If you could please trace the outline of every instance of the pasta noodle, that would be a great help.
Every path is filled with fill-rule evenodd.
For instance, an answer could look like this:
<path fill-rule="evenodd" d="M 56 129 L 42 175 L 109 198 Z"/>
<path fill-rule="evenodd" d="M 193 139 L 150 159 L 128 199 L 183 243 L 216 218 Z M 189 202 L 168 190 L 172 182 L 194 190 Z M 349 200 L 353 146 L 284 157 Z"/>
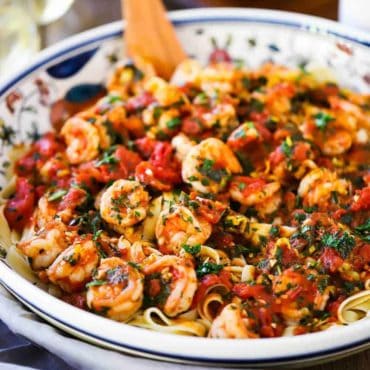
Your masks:
<path fill-rule="evenodd" d="M 0 198 L 0 243 L 2 257 L 19 273 L 62 300 L 81 308 L 123 323 L 167 333 L 214 338 L 254 338 L 296 335 L 323 330 L 369 318 L 370 302 L 370 184 L 369 159 L 370 97 L 342 89 L 333 82 L 330 74 L 318 77 L 305 71 L 268 63 L 255 70 L 240 68 L 228 60 L 212 61 L 204 68 L 196 61 L 186 60 L 177 70 L 170 83 L 157 77 L 150 65 L 142 62 L 143 70 L 130 63 L 118 67 L 108 84 L 107 95 L 65 121 L 61 132 L 47 132 L 29 146 L 17 146 L 9 155 L 8 185 L 2 190 Z"/>
<path fill-rule="evenodd" d="M 142 315 L 137 315 L 135 319 L 129 322 L 132 325 L 145 328 L 167 333 L 200 336 L 204 336 L 206 332 L 206 327 L 200 320 L 194 321 L 195 320 L 177 319 L 169 319 L 162 311 L 157 308 L 152 307 L 144 311 Z"/>

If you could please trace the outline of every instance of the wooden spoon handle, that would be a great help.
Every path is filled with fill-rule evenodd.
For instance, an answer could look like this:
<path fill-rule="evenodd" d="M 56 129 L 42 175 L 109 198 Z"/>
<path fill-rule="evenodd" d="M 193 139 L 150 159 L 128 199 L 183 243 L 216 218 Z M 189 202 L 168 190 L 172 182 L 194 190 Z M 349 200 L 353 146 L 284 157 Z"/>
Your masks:
<path fill-rule="evenodd" d="M 122 0 L 122 5 L 123 13 L 126 20 L 125 41 L 127 54 L 136 62 L 143 60 L 152 64 L 159 75 L 164 78 L 169 79 L 174 71 L 177 65 L 187 57 L 177 37 L 173 26 L 166 16 L 166 12 L 161 0 Z"/>

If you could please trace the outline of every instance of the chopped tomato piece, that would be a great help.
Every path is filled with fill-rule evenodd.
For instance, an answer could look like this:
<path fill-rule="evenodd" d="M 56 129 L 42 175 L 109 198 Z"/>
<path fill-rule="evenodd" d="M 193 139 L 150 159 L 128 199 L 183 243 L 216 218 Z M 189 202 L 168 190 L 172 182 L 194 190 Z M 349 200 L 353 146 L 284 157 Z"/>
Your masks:
<path fill-rule="evenodd" d="M 264 285 L 258 284 L 254 285 L 250 285 L 245 283 L 238 283 L 236 284 L 235 284 L 232 290 L 234 294 L 235 294 L 242 299 L 254 298 L 255 299 L 261 299 L 267 301 L 271 300 L 271 295 L 266 291 L 266 287 Z"/>
<path fill-rule="evenodd" d="M 252 194 L 258 192 L 262 190 L 266 183 L 267 182 L 263 179 L 259 178 L 255 178 L 244 176 L 235 176 L 231 182 L 229 186 L 240 190 L 245 197 L 247 197 Z"/>
<path fill-rule="evenodd" d="M 232 287 L 231 279 L 230 281 L 231 276 L 229 272 L 222 270 L 219 275 L 213 274 L 209 274 L 204 276 L 201 281 L 199 286 L 193 298 L 192 307 L 195 307 L 205 296 L 209 290 L 211 288 L 218 285 L 225 287 L 229 292 Z"/>
<path fill-rule="evenodd" d="M 151 155 L 153 153 L 154 149 L 158 142 L 156 140 L 146 137 L 145 137 L 135 140 L 135 146 L 142 156 L 143 158 L 148 159 Z"/>
<path fill-rule="evenodd" d="M 152 153 L 148 162 L 141 162 L 136 168 L 135 175 L 137 179 L 143 183 L 151 186 L 161 191 L 168 191 L 176 184 L 180 183 L 182 181 L 181 174 L 181 166 L 177 159 L 174 156 L 173 149 L 169 143 L 159 142 L 155 146 L 153 153 Z"/>
<path fill-rule="evenodd" d="M 332 248 L 330 248 L 326 247 L 320 258 L 320 260 L 326 269 L 333 273 L 337 271 L 342 265 L 344 261 L 343 260 L 338 253 Z"/>
<path fill-rule="evenodd" d="M 274 151 L 270 153 L 269 157 L 269 161 L 270 161 L 272 167 L 276 167 L 279 163 L 283 162 L 285 158 L 284 154 L 282 151 L 281 147 L 279 145 Z"/>
<path fill-rule="evenodd" d="M 203 126 L 201 121 L 200 118 L 191 116 L 183 119 L 182 124 L 181 131 L 185 133 L 186 135 L 193 136 L 202 133 L 203 129 Z"/>
<path fill-rule="evenodd" d="M 126 108 L 129 113 L 133 113 L 134 112 L 139 111 L 145 108 L 155 101 L 154 97 L 148 92 L 143 92 L 142 94 L 131 98 L 127 100 Z"/>
<path fill-rule="evenodd" d="M 149 283 L 149 290 L 148 292 L 151 297 L 154 297 L 158 295 L 161 291 L 161 284 L 159 279 L 151 279 Z"/>
<path fill-rule="evenodd" d="M 7 201 L 4 212 L 6 218 L 11 228 L 20 231 L 24 228 L 31 218 L 36 200 L 35 190 L 33 185 L 30 184 L 29 180 L 25 178 L 19 177 L 17 180 L 16 187 L 15 196 Z"/>
<path fill-rule="evenodd" d="M 351 206 L 351 210 L 355 212 L 360 211 L 366 211 L 370 209 L 370 186 L 368 186 L 357 192 L 358 194 L 358 198 Z"/>
<path fill-rule="evenodd" d="M 296 161 L 302 162 L 308 158 L 309 157 L 310 149 L 310 145 L 307 143 L 303 142 L 299 142 L 294 146 L 293 157 Z"/>

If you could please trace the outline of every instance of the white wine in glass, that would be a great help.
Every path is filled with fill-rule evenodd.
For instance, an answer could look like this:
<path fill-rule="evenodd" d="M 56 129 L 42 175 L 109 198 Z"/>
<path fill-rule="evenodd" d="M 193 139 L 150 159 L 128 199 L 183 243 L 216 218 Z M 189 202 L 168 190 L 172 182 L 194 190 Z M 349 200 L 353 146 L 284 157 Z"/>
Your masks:
<path fill-rule="evenodd" d="M 0 0 L 0 80 L 4 79 L 13 71 L 28 63 L 41 46 L 40 36 L 38 27 L 46 25 L 56 20 L 66 13 L 73 3 L 74 0 Z"/>

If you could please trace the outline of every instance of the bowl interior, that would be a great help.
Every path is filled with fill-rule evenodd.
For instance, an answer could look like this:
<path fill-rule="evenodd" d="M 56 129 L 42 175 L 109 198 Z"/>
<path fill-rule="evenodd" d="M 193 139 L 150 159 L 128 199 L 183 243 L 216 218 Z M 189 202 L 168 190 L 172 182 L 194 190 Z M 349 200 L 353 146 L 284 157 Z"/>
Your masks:
<path fill-rule="evenodd" d="M 256 10 L 202 9 L 189 11 L 174 12 L 173 18 L 179 37 L 189 56 L 206 63 L 215 41 L 219 47 L 226 47 L 236 62 L 254 68 L 268 61 L 309 70 L 316 74 L 319 78 L 333 80 L 349 88 L 364 92 L 370 92 L 370 49 L 359 42 L 367 35 L 351 32 L 328 21 L 286 13 Z M 60 102 L 78 106 L 104 91 L 104 86 L 107 76 L 114 68 L 122 57 L 121 23 L 117 22 L 71 38 L 42 53 L 34 63 L 8 79 L 0 88 L 0 187 L 8 183 L 9 151 L 11 146 L 37 137 L 43 132 L 51 128 L 50 122 L 61 118 Z M 202 361 L 242 361 L 248 363 L 279 361 L 285 359 L 320 355 L 354 345 L 363 344 L 370 329 L 369 320 L 360 325 L 336 329 L 337 336 L 327 332 L 292 338 L 264 339 L 259 341 L 258 349 L 251 341 L 207 341 L 196 338 L 177 337 L 175 342 L 168 335 L 148 332 L 110 321 L 79 310 L 60 302 L 48 295 L 40 295 L 36 287 L 24 285 L 24 280 L 6 267 L 1 265 L 0 280 L 24 300 L 36 304 L 37 308 L 57 319 L 64 317 L 64 323 L 88 333 L 97 333 L 96 328 L 104 328 L 103 340 L 114 341 L 116 347 L 123 349 L 130 346 L 184 359 L 196 358 Z"/>

